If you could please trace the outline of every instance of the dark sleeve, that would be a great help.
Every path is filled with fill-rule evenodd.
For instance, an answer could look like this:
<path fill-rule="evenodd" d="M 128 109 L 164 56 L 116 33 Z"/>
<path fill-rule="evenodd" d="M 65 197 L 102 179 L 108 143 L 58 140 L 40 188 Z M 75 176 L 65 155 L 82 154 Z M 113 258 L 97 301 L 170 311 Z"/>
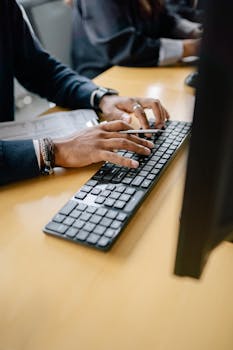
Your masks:
<path fill-rule="evenodd" d="M 107 57 L 109 64 L 113 65 L 136 66 L 155 66 L 158 61 L 160 45 L 160 39 L 147 36 L 134 25 L 130 11 L 129 1 L 113 0 L 81 0 L 76 3 L 78 3 L 78 11 L 81 12 L 82 20 L 82 24 L 85 28 L 85 32 L 91 44 L 101 50 L 104 57 Z"/>
<path fill-rule="evenodd" d="M 0 141 L 0 185 L 4 185 L 11 182 L 16 181 L 38 176 L 40 173 L 38 164 L 32 140 L 6 141 Z"/>
<path fill-rule="evenodd" d="M 90 96 L 96 85 L 86 78 L 76 74 L 76 73 L 49 55 L 41 46 L 29 27 L 28 24 L 23 17 L 21 10 L 15 2 L 11 0 L 13 5 L 12 30 L 14 30 L 14 56 L 15 76 L 25 88 L 61 106 L 71 108 L 90 108 Z"/>
<path fill-rule="evenodd" d="M 187 19 L 191 21 L 198 22 L 202 22 L 204 14 L 203 9 L 195 8 L 193 7 L 192 2 L 193 1 L 182 0 L 176 1 L 178 0 L 166 0 L 166 3 L 169 9 L 173 12 L 178 14 L 182 17 Z M 201 2 L 201 1 L 199 0 L 198 3 L 199 7 Z"/>

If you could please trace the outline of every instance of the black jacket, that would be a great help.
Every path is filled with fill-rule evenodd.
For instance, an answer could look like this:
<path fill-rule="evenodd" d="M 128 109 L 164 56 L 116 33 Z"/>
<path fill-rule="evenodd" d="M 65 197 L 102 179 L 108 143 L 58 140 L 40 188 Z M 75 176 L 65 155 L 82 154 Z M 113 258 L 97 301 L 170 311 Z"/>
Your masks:
<path fill-rule="evenodd" d="M 172 32 L 176 24 L 176 20 L 174 16 L 168 13 L 164 8 L 156 18 L 146 18 L 141 15 L 136 0 L 76 0 L 73 10 L 73 25 L 72 52 L 73 68 L 78 72 L 91 78 L 99 74 L 114 65 L 127 66 L 156 66 L 158 62 L 161 37 L 172 37 Z"/>
<path fill-rule="evenodd" d="M 21 10 L 15 0 L 1 0 L 0 3 L 0 122 L 6 121 L 10 121 L 14 119 L 14 106 L 13 81 L 15 76 L 25 88 L 44 97 L 58 105 L 71 108 L 90 108 L 90 96 L 92 92 L 96 87 L 90 80 L 80 76 L 56 60 L 43 50 L 39 43 L 32 33 L 27 23 L 24 19 Z M 38 175 L 39 171 L 34 150 L 32 140 L 26 141 L 11 141 L 7 142 L 0 141 L 0 184 L 19 179 Z"/>

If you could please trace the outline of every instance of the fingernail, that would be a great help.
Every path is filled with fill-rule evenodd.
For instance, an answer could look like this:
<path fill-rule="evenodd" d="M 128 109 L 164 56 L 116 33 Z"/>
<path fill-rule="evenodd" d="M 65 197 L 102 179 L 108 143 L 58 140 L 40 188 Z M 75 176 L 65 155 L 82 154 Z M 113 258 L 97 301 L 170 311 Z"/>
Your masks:
<path fill-rule="evenodd" d="M 150 141 L 148 141 L 148 147 L 153 148 L 154 147 L 154 143 Z"/>
<path fill-rule="evenodd" d="M 131 164 L 133 168 L 137 168 L 139 166 L 139 162 L 134 160 L 131 160 Z"/>
<path fill-rule="evenodd" d="M 149 148 L 144 147 L 145 150 L 148 155 L 152 152 L 151 151 Z"/>
<path fill-rule="evenodd" d="M 150 134 L 146 134 L 144 135 L 148 138 L 152 138 L 152 135 Z"/>
<path fill-rule="evenodd" d="M 160 129 L 163 128 L 165 125 L 165 123 L 161 123 L 156 126 L 159 130 Z"/>
<path fill-rule="evenodd" d="M 122 116 L 121 116 L 124 121 L 128 123 L 131 121 L 131 118 L 129 114 L 125 113 L 123 113 Z"/>

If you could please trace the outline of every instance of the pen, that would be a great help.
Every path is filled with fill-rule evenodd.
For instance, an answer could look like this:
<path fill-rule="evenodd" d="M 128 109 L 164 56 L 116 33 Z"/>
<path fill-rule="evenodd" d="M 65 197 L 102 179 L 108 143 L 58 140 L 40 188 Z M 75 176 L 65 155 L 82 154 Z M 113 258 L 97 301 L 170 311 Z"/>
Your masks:
<path fill-rule="evenodd" d="M 162 132 L 166 131 L 165 130 L 155 129 L 137 129 L 139 130 L 133 129 L 129 129 L 131 130 L 125 130 L 119 131 L 120 133 L 125 134 L 138 134 L 136 133 L 140 134 L 144 133 L 145 134 L 152 134 Z"/>

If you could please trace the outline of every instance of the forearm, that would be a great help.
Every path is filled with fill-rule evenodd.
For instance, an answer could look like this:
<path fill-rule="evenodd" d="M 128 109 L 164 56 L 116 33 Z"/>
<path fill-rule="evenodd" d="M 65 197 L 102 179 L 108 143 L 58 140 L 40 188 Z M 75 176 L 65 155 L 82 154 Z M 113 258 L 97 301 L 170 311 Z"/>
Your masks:
<path fill-rule="evenodd" d="M 159 59 L 159 63 L 157 63 L 161 66 L 169 65 L 178 63 L 182 58 L 190 56 L 198 56 L 199 54 L 200 39 L 190 39 L 180 40 L 163 38 L 162 40 L 161 38 L 161 43 Z"/>
<path fill-rule="evenodd" d="M 38 47 L 31 56 L 30 64 L 26 58 L 24 62 L 20 64 L 18 71 L 16 75 L 21 84 L 30 91 L 37 94 L 62 107 L 66 107 L 71 109 L 82 108 L 90 108 L 90 97 L 92 92 L 96 89 L 96 85 L 90 80 L 79 75 L 64 65 L 60 63 L 46 52 Z"/>

